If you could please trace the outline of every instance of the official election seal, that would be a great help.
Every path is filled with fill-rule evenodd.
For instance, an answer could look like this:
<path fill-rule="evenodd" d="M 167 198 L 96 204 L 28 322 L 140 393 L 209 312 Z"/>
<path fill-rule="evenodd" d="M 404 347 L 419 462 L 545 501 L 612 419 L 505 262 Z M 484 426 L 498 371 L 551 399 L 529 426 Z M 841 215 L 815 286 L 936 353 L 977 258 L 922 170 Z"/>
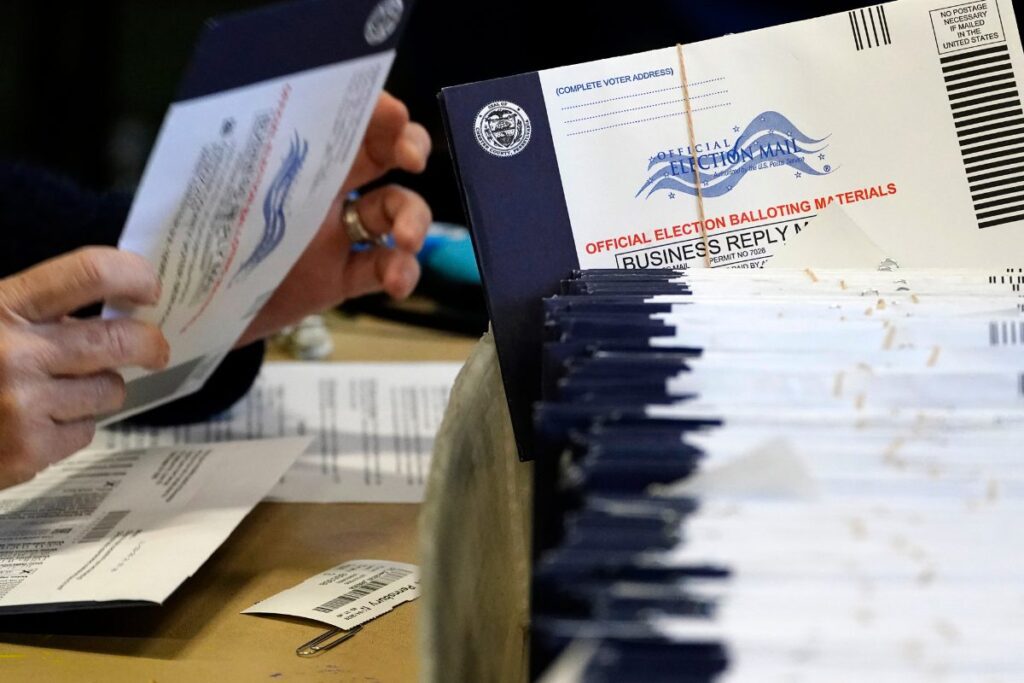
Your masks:
<path fill-rule="evenodd" d="M 402 0 L 380 0 L 371 12 L 364 27 L 364 37 L 369 45 L 374 46 L 381 44 L 391 37 L 400 23 L 404 9 Z"/>
<path fill-rule="evenodd" d="M 493 155 L 501 157 L 507 157 L 515 155 L 522 151 L 529 143 L 532 130 L 530 119 L 522 108 L 510 101 L 495 101 L 485 106 L 478 114 L 475 121 L 475 136 L 477 141 L 484 150 Z"/>

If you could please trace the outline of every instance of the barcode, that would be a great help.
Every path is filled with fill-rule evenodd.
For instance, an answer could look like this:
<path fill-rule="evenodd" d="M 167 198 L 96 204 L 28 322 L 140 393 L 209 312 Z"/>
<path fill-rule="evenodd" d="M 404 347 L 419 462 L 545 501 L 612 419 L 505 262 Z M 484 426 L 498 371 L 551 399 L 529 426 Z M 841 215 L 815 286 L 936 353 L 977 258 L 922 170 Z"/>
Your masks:
<path fill-rule="evenodd" d="M 1024 283 L 1024 268 L 1007 268 L 1005 273 L 1001 274 L 990 275 L 987 281 L 991 284 L 1009 285 L 1010 291 L 1021 294 Z"/>
<path fill-rule="evenodd" d="M 848 13 L 855 46 L 858 51 L 891 44 L 891 39 L 883 5 L 878 6 L 853 10 Z"/>
<path fill-rule="evenodd" d="M 977 49 L 939 58 L 979 229 L 1024 219 L 1024 115 L 1007 45 Z"/>
<path fill-rule="evenodd" d="M 130 511 L 113 511 L 108 513 L 89 531 L 78 541 L 82 543 L 102 540 L 106 537 L 108 533 L 114 529 L 118 523 L 128 515 Z"/>
<path fill-rule="evenodd" d="M 989 340 L 990 346 L 1011 346 L 1024 345 L 1024 321 L 995 321 L 989 323 Z"/>
<path fill-rule="evenodd" d="M 316 611 L 329 613 L 358 599 L 370 594 L 410 575 L 410 570 L 398 568 L 393 568 L 384 571 L 378 576 L 371 580 L 365 581 L 353 587 L 350 591 L 315 608 Z"/>
<path fill-rule="evenodd" d="M 1021 313 L 1024 313 L 1024 268 L 1006 268 L 1004 273 L 999 273 L 988 276 L 988 284 L 1008 285 L 1011 292 L 1017 294 L 1021 302 L 1016 306 Z"/>

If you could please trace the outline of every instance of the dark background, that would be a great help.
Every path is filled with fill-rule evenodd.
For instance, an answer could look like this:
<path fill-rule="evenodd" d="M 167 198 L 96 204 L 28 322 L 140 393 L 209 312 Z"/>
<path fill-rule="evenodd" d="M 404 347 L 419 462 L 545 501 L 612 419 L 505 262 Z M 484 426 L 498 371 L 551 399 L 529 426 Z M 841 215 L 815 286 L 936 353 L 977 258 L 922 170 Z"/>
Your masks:
<path fill-rule="evenodd" d="M 165 111 L 173 95 L 205 17 L 268 3 L 239 0 L 160 0 L 144 2 L 109 0 L 85 3 L 6 0 L 0 4 L 0 158 L 31 163 L 68 176 L 90 189 L 133 189 Z M 784 4 L 743 0 L 642 0 L 629 3 L 521 0 L 501 3 L 460 0 L 418 0 L 387 88 L 408 103 L 414 117 L 428 127 L 434 140 L 434 155 L 424 177 L 399 179 L 424 193 L 440 220 L 463 222 L 436 101 L 437 92 L 445 86 L 683 43 L 814 16 L 865 4 L 853 1 Z"/>

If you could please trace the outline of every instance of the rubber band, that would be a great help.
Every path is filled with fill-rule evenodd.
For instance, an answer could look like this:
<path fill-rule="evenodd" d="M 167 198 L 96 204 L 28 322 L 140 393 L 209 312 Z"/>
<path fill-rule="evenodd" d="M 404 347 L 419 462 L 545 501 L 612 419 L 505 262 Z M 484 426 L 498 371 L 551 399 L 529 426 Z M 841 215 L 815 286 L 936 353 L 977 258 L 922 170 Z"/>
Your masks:
<path fill-rule="evenodd" d="M 693 161 L 691 165 L 694 173 L 697 200 L 698 204 L 698 216 L 701 236 L 704 247 L 704 263 L 707 268 L 711 267 L 710 259 L 709 242 L 705 225 L 705 216 L 702 187 L 696 155 L 696 138 L 694 130 L 685 64 L 682 44 L 678 43 L 676 45 L 683 91 L 683 98 L 687 123 L 691 157 Z"/>

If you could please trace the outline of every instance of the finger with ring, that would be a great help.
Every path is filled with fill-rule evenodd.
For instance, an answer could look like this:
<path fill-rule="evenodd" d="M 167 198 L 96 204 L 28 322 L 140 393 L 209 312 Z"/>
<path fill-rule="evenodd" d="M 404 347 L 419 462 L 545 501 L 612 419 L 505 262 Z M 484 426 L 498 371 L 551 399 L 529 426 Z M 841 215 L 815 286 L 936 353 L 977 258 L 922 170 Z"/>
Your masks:
<path fill-rule="evenodd" d="M 343 203 L 341 214 L 342 220 L 347 236 L 353 244 L 387 246 L 387 238 L 383 235 L 374 235 L 367 229 L 360 216 L 355 201 L 348 199 Z"/>

